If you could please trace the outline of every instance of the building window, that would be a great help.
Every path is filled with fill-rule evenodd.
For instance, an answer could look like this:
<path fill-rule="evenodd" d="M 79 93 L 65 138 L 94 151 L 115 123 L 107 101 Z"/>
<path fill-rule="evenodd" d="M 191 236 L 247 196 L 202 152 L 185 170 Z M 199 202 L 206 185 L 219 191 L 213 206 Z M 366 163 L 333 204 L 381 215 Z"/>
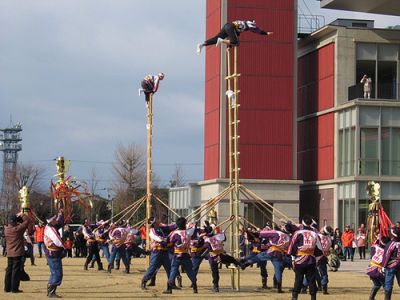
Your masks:
<path fill-rule="evenodd" d="M 354 156 L 355 158 L 355 128 L 347 128 L 339 131 L 339 177 L 347 176 L 351 176 L 355 175 L 355 170 L 354 165 L 355 161 Z"/>
<path fill-rule="evenodd" d="M 393 176 L 400 176 L 400 128 L 393 128 L 383 127 L 381 130 L 381 147 L 382 165 L 381 169 L 382 175 Z"/>
<path fill-rule="evenodd" d="M 378 44 L 358 43 L 357 48 L 356 75 L 356 83 L 360 88 L 360 92 L 362 89 L 360 81 L 364 74 L 371 78 L 372 82 L 371 98 L 388 99 L 398 99 L 398 89 L 399 85 L 397 82 L 398 78 L 397 71 L 398 73 L 397 67 L 399 59 L 399 45 L 387 44 Z"/>
<path fill-rule="evenodd" d="M 339 150 L 338 157 L 338 171 L 339 177 L 350 176 L 355 176 L 355 143 L 356 141 L 355 136 L 356 114 L 356 109 L 350 109 L 339 112 L 339 123 L 338 146 Z"/>
<path fill-rule="evenodd" d="M 355 184 L 339 184 L 338 199 L 339 197 L 338 204 L 338 225 L 341 230 L 347 225 L 349 225 L 354 229 L 356 222 L 356 205 L 355 188 Z"/>
<path fill-rule="evenodd" d="M 255 202 L 253 203 L 249 202 L 251 203 L 246 203 L 244 209 L 244 214 L 247 220 L 248 220 L 252 223 L 260 228 L 264 228 L 267 222 L 273 219 L 272 216 L 271 211 L 267 210 L 266 207 Z"/>
<path fill-rule="evenodd" d="M 379 163 L 378 140 L 378 128 L 361 128 L 360 131 L 360 175 L 374 175 L 379 176 Z"/>
<path fill-rule="evenodd" d="M 358 217 L 359 223 L 358 225 L 364 224 L 365 226 L 367 223 L 368 214 L 369 208 L 369 204 L 368 199 L 359 199 L 358 207 Z"/>
<path fill-rule="evenodd" d="M 346 225 L 350 225 L 354 230 L 355 226 L 356 218 L 355 212 L 356 214 L 355 205 L 355 201 L 354 197 L 349 199 L 345 199 L 339 200 L 339 224 L 338 224 L 340 229 L 343 230 Z"/>

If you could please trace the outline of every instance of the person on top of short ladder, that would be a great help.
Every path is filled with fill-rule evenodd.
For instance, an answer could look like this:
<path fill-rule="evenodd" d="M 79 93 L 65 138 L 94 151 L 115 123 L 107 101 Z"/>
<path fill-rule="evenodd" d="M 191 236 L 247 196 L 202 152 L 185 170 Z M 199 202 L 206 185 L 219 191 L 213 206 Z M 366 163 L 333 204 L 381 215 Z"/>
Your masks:
<path fill-rule="evenodd" d="M 219 46 L 222 42 L 228 46 L 238 46 L 240 42 L 238 38 L 241 33 L 246 31 L 250 31 L 262 35 L 270 35 L 274 32 L 267 32 L 259 28 L 254 20 L 248 20 L 244 21 L 240 20 L 235 21 L 226 23 L 222 28 L 220 32 L 215 36 L 209 39 L 204 42 L 197 45 L 197 54 L 200 54 L 203 47 L 213 45 Z"/>
<path fill-rule="evenodd" d="M 156 93 L 158 89 L 160 81 L 164 79 L 165 76 L 164 73 L 160 73 L 157 75 L 149 75 L 145 76 L 141 83 L 141 88 L 139 88 L 139 97 L 143 91 L 144 95 L 145 94 L 146 105 L 147 104 L 148 104 L 150 100 L 150 95 Z"/>

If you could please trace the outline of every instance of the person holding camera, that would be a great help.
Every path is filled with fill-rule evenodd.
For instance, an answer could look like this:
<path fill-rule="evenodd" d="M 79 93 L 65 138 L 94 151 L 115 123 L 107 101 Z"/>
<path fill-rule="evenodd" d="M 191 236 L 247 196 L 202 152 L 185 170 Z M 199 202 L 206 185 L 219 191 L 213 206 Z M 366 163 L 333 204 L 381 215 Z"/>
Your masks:
<path fill-rule="evenodd" d="M 19 214 L 9 216 L 9 223 L 6 227 L 5 225 L 4 234 L 6 242 L 7 260 L 7 266 L 5 275 L 4 286 L 4 292 L 20 293 L 23 291 L 19 289 L 21 274 L 21 269 L 24 259 L 25 252 L 24 245 L 25 240 L 24 238 L 24 234 L 27 229 L 33 222 L 30 217 L 21 213 L 17 213 Z"/>

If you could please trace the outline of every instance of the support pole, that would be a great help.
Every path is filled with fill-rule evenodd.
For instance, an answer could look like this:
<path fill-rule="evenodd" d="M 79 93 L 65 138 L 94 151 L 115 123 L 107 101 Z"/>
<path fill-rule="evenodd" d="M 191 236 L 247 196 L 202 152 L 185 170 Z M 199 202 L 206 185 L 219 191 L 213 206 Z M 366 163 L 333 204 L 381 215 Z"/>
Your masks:
<path fill-rule="evenodd" d="M 237 71 L 237 51 L 238 47 L 234 47 L 234 104 L 234 111 L 233 115 L 234 119 L 233 122 L 234 126 L 233 129 L 234 140 L 233 138 L 234 152 L 234 185 L 235 183 L 234 211 L 235 221 L 234 219 L 235 229 L 235 250 L 234 257 L 238 259 L 240 258 L 239 233 L 239 170 L 240 172 L 239 163 L 239 155 L 238 146 L 239 142 L 238 127 L 239 120 L 238 119 L 238 96 L 239 92 L 238 87 L 238 77 L 239 75 Z M 237 291 L 240 290 L 240 268 L 235 268 L 236 276 L 235 287 Z"/>
<path fill-rule="evenodd" d="M 228 138 L 229 160 L 229 184 L 231 188 L 234 184 L 233 177 L 233 154 L 232 149 L 233 151 L 232 120 L 232 97 L 227 96 L 227 101 L 228 123 Z M 231 91 L 232 84 L 231 83 L 232 78 L 231 69 L 230 48 L 226 48 L 227 73 L 226 79 L 227 81 L 227 90 Z M 229 228 L 229 246 L 230 254 L 234 256 L 234 225 L 231 221 Z M 234 189 L 231 189 L 229 195 L 229 213 L 231 217 L 234 213 Z M 231 273 L 231 284 L 233 290 L 235 286 L 235 272 L 232 268 Z"/>
<path fill-rule="evenodd" d="M 236 258 L 240 258 L 239 233 L 239 197 L 240 193 L 239 180 L 239 145 L 238 124 L 239 123 L 238 116 L 238 95 L 240 91 L 238 89 L 238 78 L 240 75 L 237 71 L 237 47 L 233 47 L 233 74 L 232 71 L 231 60 L 232 50 L 228 48 L 226 52 L 227 60 L 227 74 L 226 78 L 227 82 L 228 110 L 229 158 L 229 183 L 232 188 L 230 194 L 230 214 L 235 217 L 230 228 L 230 253 Z M 238 290 L 240 289 L 240 269 L 232 269 L 231 280 L 232 288 Z"/>
<path fill-rule="evenodd" d="M 152 109 L 152 101 L 153 95 L 152 92 L 149 96 L 148 108 L 147 119 L 147 165 L 146 188 L 146 250 L 149 251 L 150 249 L 150 240 L 149 235 L 150 229 L 149 220 L 151 216 L 151 195 L 152 197 L 151 191 L 152 169 L 151 163 L 152 157 L 152 116 L 153 118 Z M 146 256 L 146 261 L 148 267 L 149 265 L 149 256 Z"/>

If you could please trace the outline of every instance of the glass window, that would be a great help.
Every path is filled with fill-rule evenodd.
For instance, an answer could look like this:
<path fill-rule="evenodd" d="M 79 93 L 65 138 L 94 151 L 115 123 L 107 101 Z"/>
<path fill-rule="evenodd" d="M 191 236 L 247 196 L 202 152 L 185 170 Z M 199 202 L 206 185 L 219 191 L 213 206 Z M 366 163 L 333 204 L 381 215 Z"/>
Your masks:
<path fill-rule="evenodd" d="M 394 201 L 392 199 L 391 204 L 390 214 L 386 211 L 389 216 L 393 222 L 397 222 L 400 218 L 400 200 Z"/>
<path fill-rule="evenodd" d="M 344 205 L 344 200 L 339 200 L 338 202 L 339 206 L 338 211 L 338 216 L 339 220 L 338 225 L 341 230 L 343 230 L 344 226 L 344 215 L 343 211 Z"/>
<path fill-rule="evenodd" d="M 339 133 L 339 176 L 345 176 L 344 165 L 344 160 L 345 154 L 342 152 L 344 152 L 344 148 L 343 143 L 344 143 L 343 139 L 344 135 L 344 130 L 340 130 Z"/>
<path fill-rule="evenodd" d="M 367 199 L 359 199 L 358 219 L 358 223 L 361 224 L 361 223 L 366 224 L 367 222 L 369 207 L 369 200 Z"/>
<path fill-rule="evenodd" d="M 381 159 L 382 167 L 381 169 L 382 175 L 396 176 L 400 176 L 400 128 L 389 128 L 385 127 L 381 129 Z"/>
<path fill-rule="evenodd" d="M 359 43 L 356 47 L 357 51 L 356 72 L 356 80 L 355 85 L 356 92 L 352 91 L 351 97 L 364 97 L 362 84 L 360 83 L 362 76 L 367 75 L 372 81 L 371 98 L 388 99 L 399 99 L 399 95 L 398 91 L 399 87 L 397 82 L 398 80 L 398 65 L 400 48 L 398 44 L 375 44 Z"/>
<path fill-rule="evenodd" d="M 358 89 L 358 97 L 363 97 L 363 84 L 360 82 L 364 75 L 367 75 L 367 77 L 371 78 L 372 82 L 371 94 L 370 96 L 371 98 L 375 98 L 375 90 L 374 85 L 375 87 L 376 71 L 376 60 L 357 60 L 356 65 L 356 83 L 359 88 Z"/>
<path fill-rule="evenodd" d="M 390 158 L 391 154 L 390 139 L 390 128 L 382 128 L 381 131 L 381 169 L 382 175 L 390 175 L 391 171 L 391 165 L 390 167 L 391 162 Z"/>
<path fill-rule="evenodd" d="M 348 128 L 339 131 L 339 176 L 343 177 L 344 176 L 348 176 L 355 175 L 355 128 Z"/>
<path fill-rule="evenodd" d="M 271 212 L 266 209 L 262 206 L 255 203 L 247 203 L 247 207 L 245 211 L 246 211 L 247 215 L 246 214 L 247 219 L 255 225 L 261 228 L 263 228 L 268 221 L 272 220 L 272 216 Z"/>
<path fill-rule="evenodd" d="M 378 98 L 383 99 L 397 99 L 397 61 L 378 61 L 378 81 L 377 85 L 378 89 Z"/>
<path fill-rule="evenodd" d="M 351 128 L 350 132 L 349 151 L 349 171 L 348 175 L 355 175 L 355 128 Z"/>
<path fill-rule="evenodd" d="M 379 175 L 379 171 L 378 144 L 378 128 L 361 128 L 360 133 L 360 175 Z"/>
<path fill-rule="evenodd" d="M 360 107 L 360 118 L 359 123 L 360 121 L 360 126 L 379 126 L 380 124 L 380 109 L 376 107 Z"/>
<path fill-rule="evenodd" d="M 382 107 L 382 112 L 381 121 L 383 126 L 385 126 L 392 127 L 390 126 L 400 127 L 400 109 L 392 107 L 388 108 Z"/>
<path fill-rule="evenodd" d="M 399 49 L 398 45 L 384 44 L 380 44 L 378 47 L 378 60 L 383 61 L 381 60 L 390 61 L 397 61 L 398 57 L 398 49 Z"/>
<path fill-rule="evenodd" d="M 377 51 L 376 44 L 373 44 L 361 43 L 357 45 L 357 60 L 376 60 L 377 56 Z"/>
<path fill-rule="evenodd" d="M 398 182 L 384 182 L 382 183 L 381 184 L 381 195 L 382 199 L 391 200 L 398 200 L 400 197 L 400 183 Z"/>

